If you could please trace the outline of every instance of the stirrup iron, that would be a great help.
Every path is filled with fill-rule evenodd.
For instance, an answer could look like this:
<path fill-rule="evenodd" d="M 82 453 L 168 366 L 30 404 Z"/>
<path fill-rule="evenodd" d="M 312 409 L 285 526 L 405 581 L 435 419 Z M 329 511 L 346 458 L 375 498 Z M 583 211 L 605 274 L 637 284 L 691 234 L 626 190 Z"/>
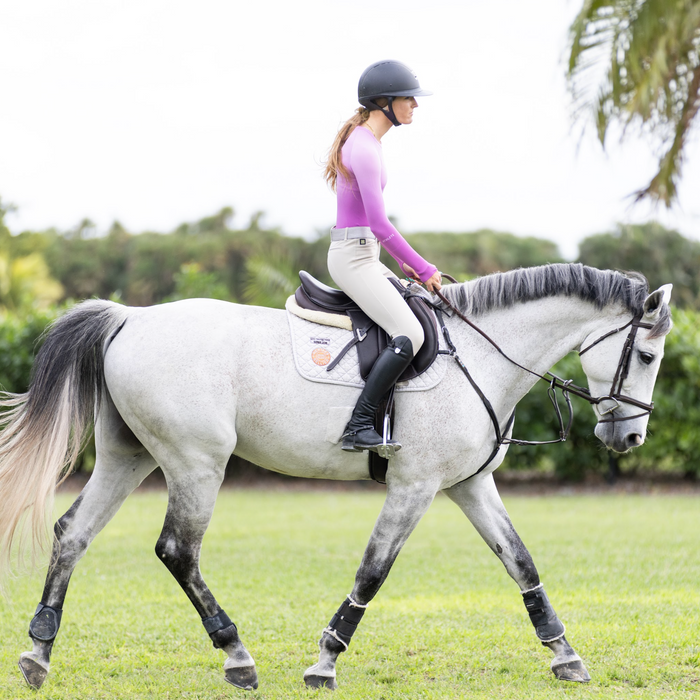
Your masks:
<path fill-rule="evenodd" d="M 380 456 L 385 457 L 394 456 L 395 451 L 401 448 L 400 444 L 391 440 L 385 436 L 383 437 L 378 434 L 373 426 L 365 426 L 356 430 L 347 432 L 343 435 L 342 450 L 360 452 L 367 450 L 377 452 Z M 357 436 L 365 431 L 372 434 L 367 436 L 368 440 L 357 442 Z"/>

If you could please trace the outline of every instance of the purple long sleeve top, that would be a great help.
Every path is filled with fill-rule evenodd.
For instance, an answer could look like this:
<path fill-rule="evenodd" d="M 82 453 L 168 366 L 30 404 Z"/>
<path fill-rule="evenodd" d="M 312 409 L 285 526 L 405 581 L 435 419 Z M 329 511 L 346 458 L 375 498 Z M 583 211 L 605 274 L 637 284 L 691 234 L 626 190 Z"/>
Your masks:
<path fill-rule="evenodd" d="M 342 148 L 342 160 L 351 175 L 347 181 L 342 174 L 338 173 L 337 190 L 337 228 L 368 226 L 381 244 L 398 263 L 402 272 L 404 263 L 413 268 L 421 281 L 425 282 L 436 272 L 437 268 L 418 255 L 392 224 L 386 215 L 383 197 L 383 190 L 386 184 L 386 171 L 380 143 L 368 129 L 363 127 L 355 127 Z"/>

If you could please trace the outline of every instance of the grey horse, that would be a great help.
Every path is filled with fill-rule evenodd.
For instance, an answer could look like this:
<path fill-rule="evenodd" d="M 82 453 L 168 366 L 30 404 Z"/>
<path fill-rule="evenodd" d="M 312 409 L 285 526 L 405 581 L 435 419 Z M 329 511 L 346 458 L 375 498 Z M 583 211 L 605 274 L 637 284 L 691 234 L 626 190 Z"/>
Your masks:
<path fill-rule="evenodd" d="M 4 396 L 3 430 L 0 436 L 0 537 L 3 573 L 8 571 L 12 541 L 28 534 L 48 545 L 47 520 L 57 482 L 74 463 L 86 432 L 95 421 L 97 459 L 93 474 L 81 494 L 55 525 L 52 558 L 41 600 L 29 627 L 34 649 L 21 655 L 19 665 L 28 683 L 38 689 L 45 680 L 71 573 L 93 540 L 142 480 L 159 465 L 167 481 L 170 502 L 155 552 L 190 598 L 215 646 L 226 651 L 225 679 L 239 688 L 257 688 L 256 666 L 237 630 L 204 581 L 199 569 L 200 548 L 230 456 L 237 455 L 274 472 L 310 478 L 354 480 L 369 479 L 367 453 L 347 453 L 326 438 L 328 421 L 349 415 L 359 388 L 311 382 L 301 377 L 294 365 L 286 312 L 197 299 L 137 309 L 99 300 L 80 303 L 53 325 L 37 358 L 33 382 L 27 394 Z M 634 404 L 649 405 L 670 324 L 669 285 L 650 294 L 644 281 L 637 277 L 570 264 L 545 266 L 489 276 L 444 289 L 448 300 L 498 343 L 511 362 L 454 314 L 444 321 L 460 357 L 487 398 L 504 433 L 516 405 L 538 380 L 521 366 L 542 374 L 572 350 L 587 349 L 581 359 L 599 420 L 595 433 L 608 448 L 621 452 L 643 444 L 649 415 Z M 495 450 L 494 425 L 482 402 L 455 362 L 443 356 L 444 378 L 428 391 L 398 393 L 396 435 L 403 445 L 388 465 L 386 498 L 348 596 L 321 634 L 319 659 L 303 676 L 310 687 L 336 687 L 336 664 L 410 534 L 441 490 L 460 507 L 518 585 L 539 640 L 553 652 L 552 671 L 561 680 L 587 681 L 590 677 L 547 597 L 530 554 L 514 530 L 491 476 L 506 454 L 506 444 Z M 609 399 L 623 356 L 627 371 L 619 389 L 632 403 Z M 639 331 L 630 345 L 622 331 L 634 318 Z"/>

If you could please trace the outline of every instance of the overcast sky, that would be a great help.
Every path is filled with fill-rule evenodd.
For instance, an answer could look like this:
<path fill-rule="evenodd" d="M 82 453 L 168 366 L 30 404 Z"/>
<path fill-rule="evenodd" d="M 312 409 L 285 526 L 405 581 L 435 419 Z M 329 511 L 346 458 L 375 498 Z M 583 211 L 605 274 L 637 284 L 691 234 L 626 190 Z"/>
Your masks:
<path fill-rule="evenodd" d="M 0 123 L 0 197 L 19 208 L 8 220 L 12 232 L 50 227 L 70 229 L 87 216 L 104 232 L 117 219 L 130 231 L 170 231 L 183 221 L 194 221 L 229 205 L 237 211 L 234 225 L 244 226 L 254 211 L 265 210 L 264 223 L 292 235 L 310 236 L 334 224 L 335 200 L 321 178 L 323 159 L 337 129 L 355 110 L 357 81 L 364 67 L 377 60 L 394 57 L 412 66 L 422 85 L 436 94 L 421 100 L 412 125 L 390 130 L 383 140 L 389 178 L 385 194 L 387 209 L 404 232 L 423 230 L 472 231 L 482 227 L 553 239 L 568 258 L 576 256 L 577 242 L 588 235 L 611 230 L 617 222 L 643 221 L 652 217 L 700 241 L 700 150 L 696 134 L 688 153 L 679 205 L 674 212 L 631 206 L 628 194 L 648 183 L 656 165 L 650 146 L 637 138 L 603 152 L 591 129 L 581 139 L 579 126 L 573 125 L 563 72 L 568 28 L 582 0 L 274 0 L 195 0 L 2 0 L 0 7 L 0 64 L 2 68 Z"/>

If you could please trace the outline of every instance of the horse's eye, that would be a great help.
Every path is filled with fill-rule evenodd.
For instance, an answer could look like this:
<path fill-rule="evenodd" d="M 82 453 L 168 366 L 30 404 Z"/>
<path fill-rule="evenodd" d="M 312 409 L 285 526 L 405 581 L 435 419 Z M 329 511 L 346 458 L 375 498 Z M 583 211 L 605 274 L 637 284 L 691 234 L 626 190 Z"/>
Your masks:
<path fill-rule="evenodd" d="M 645 352 L 640 352 L 639 355 L 640 359 L 644 364 L 648 365 L 652 363 L 654 361 L 655 357 L 653 354 Z"/>

